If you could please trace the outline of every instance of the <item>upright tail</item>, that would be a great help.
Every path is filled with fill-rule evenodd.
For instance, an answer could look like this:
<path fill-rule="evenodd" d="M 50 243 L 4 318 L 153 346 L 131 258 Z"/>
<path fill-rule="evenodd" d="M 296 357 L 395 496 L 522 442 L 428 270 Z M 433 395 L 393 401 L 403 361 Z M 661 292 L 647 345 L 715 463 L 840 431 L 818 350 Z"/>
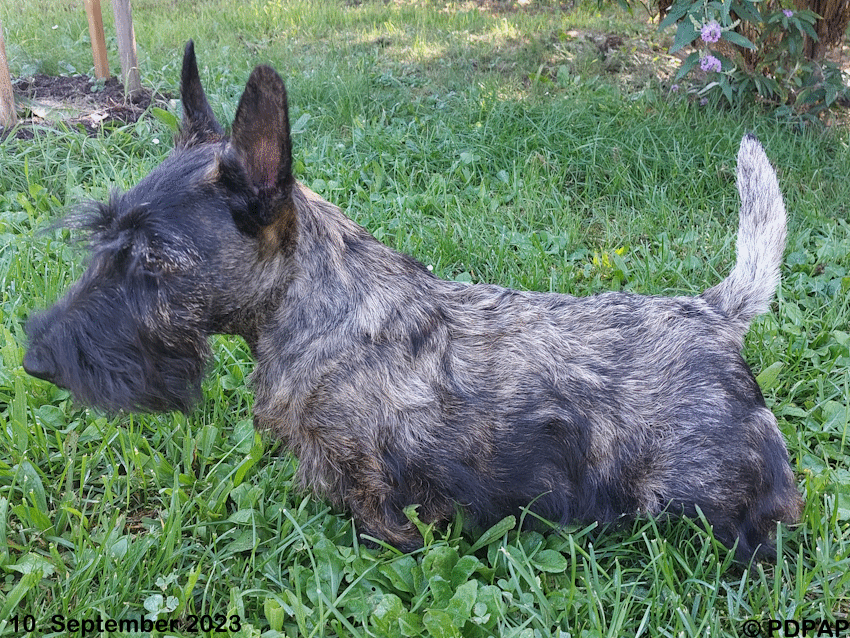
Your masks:
<path fill-rule="evenodd" d="M 719 284 L 705 291 L 702 297 L 734 321 L 740 323 L 744 332 L 754 317 L 767 311 L 780 279 L 780 267 L 786 239 L 786 213 L 775 172 L 757 139 L 749 133 L 742 140 L 738 155 L 737 184 L 741 200 L 740 217 L 737 241 L 737 262 L 729 276 Z"/>

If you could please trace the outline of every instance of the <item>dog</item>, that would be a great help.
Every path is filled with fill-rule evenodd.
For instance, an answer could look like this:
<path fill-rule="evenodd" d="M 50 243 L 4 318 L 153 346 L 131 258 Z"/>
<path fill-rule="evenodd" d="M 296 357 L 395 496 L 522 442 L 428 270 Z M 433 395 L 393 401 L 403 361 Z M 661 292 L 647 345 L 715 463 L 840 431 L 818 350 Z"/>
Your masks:
<path fill-rule="evenodd" d="M 29 319 L 25 371 L 70 390 L 80 402 L 107 410 L 188 411 L 197 400 L 210 353 L 207 337 L 218 332 L 243 336 L 257 362 L 252 376 L 255 425 L 281 439 L 299 459 L 299 485 L 352 514 L 361 533 L 409 552 L 423 541 L 404 509 L 414 504 L 423 523 L 449 522 L 460 505 L 478 525 L 488 525 L 525 508 L 555 523 L 610 521 L 641 515 L 703 515 L 717 537 L 743 561 L 774 556 L 773 536 L 778 522 L 797 523 L 802 507 L 783 439 L 740 350 L 751 319 L 767 311 L 778 283 L 786 232 L 786 212 L 775 174 L 759 142 L 750 134 L 741 141 L 736 181 L 741 198 L 736 263 L 729 277 L 697 296 L 668 298 L 613 291 L 586 298 L 440 280 L 413 258 L 392 250 L 294 178 L 286 87 L 271 67 L 258 65 L 248 80 L 228 136 L 216 120 L 200 82 L 192 41 L 185 48 L 181 79 L 184 116 L 174 151 L 135 187 L 90 207 L 75 224 L 87 232 L 90 254 L 87 271 L 52 308 Z"/>

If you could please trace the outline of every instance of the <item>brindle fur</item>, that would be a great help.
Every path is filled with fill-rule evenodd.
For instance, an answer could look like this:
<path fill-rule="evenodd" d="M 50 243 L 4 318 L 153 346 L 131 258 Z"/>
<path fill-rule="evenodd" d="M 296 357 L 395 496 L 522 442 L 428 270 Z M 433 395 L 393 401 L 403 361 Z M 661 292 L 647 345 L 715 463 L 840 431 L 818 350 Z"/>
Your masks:
<path fill-rule="evenodd" d="M 771 536 L 777 522 L 796 523 L 801 505 L 782 437 L 740 349 L 751 318 L 767 310 L 777 284 L 785 237 L 785 210 L 774 172 L 756 138 L 744 137 L 738 157 L 738 187 L 742 198 L 737 263 L 728 278 L 696 297 L 660 297 L 610 292 L 587 298 L 511 290 L 492 285 L 467 285 L 438 279 L 415 260 L 386 247 L 332 205 L 293 179 L 286 88 L 274 69 L 259 65 L 249 79 L 228 138 L 215 120 L 199 80 L 192 42 L 185 51 L 182 79 L 184 121 L 175 151 L 134 188 L 92 208 L 83 223 L 90 233 L 91 256 L 88 270 L 55 306 L 28 323 L 31 346 L 23 362 L 30 373 L 70 389 L 80 401 L 109 410 L 188 410 L 198 395 L 213 332 L 243 335 L 257 360 L 253 376 L 255 424 L 281 438 L 299 459 L 298 483 L 353 514 L 361 532 L 409 550 L 422 540 L 402 510 L 415 503 L 424 522 L 451 520 L 459 503 L 483 526 L 528 505 L 541 516 L 560 522 L 613 520 L 625 515 L 702 512 L 718 537 L 744 559 L 772 554 Z"/>

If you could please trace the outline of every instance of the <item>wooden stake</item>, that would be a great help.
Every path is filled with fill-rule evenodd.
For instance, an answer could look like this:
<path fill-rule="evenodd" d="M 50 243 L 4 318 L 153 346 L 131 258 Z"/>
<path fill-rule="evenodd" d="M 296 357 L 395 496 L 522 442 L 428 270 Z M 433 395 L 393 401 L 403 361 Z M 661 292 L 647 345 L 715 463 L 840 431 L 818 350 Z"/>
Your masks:
<path fill-rule="evenodd" d="M 10 128 L 16 124 L 17 118 L 15 108 L 14 99 L 5 48 L 4 34 L 1 20 L 0 23 L 0 127 L 6 128 Z"/>
<path fill-rule="evenodd" d="M 103 79 L 110 77 L 107 55 L 100 0 L 85 0 L 85 8 L 88 20 L 91 43 L 94 61 L 95 72 L 96 78 Z"/>
<path fill-rule="evenodd" d="M 113 0 L 113 11 L 115 19 L 115 25 L 122 71 L 122 78 L 126 92 L 132 96 L 141 91 L 141 86 L 136 49 L 136 45 L 131 13 L 130 0 Z"/>

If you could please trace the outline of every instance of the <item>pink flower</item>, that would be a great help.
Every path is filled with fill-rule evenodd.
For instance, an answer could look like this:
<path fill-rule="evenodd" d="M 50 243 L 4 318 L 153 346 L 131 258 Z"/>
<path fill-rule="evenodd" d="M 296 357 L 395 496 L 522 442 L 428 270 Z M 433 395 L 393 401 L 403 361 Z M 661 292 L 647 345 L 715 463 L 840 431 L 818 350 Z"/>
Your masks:
<path fill-rule="evenodd" d="M 700 59 L 700 67 L 703 71 L 710 72 L 718 72 L 722 70 L 722 65 L 719 59 L 709 54 Z"/>
<path fill-rule="evenodd" d="M 721 38 L 722 30 L 719 24 L 715 21 L 712 21 L 702 26 L 700 33 L 702 40 L 707 43 L 715 43 Z"/>
<path fill-rule="evenodd" d="M 783 11 L 784 16 L 789 18 L 793 16 L 794 14 L 793 10 L 785 9 Z"/>

